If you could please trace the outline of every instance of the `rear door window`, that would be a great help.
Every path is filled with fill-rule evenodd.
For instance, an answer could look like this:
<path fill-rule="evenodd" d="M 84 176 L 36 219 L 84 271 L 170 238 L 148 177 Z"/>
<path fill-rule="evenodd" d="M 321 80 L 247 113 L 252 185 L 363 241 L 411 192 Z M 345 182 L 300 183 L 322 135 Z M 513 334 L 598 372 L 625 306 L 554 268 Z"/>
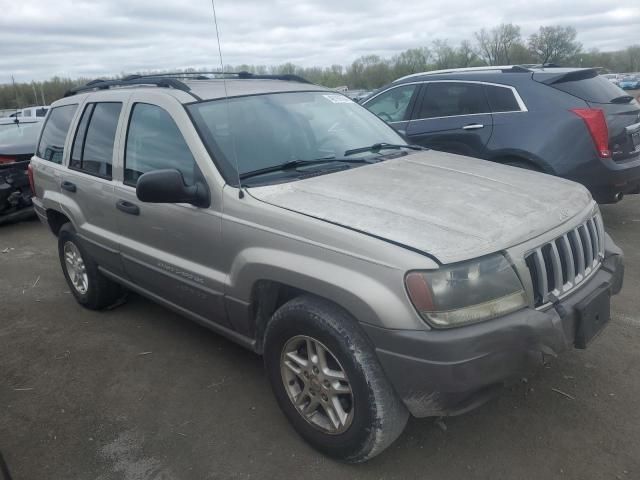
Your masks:
<path fill-rule="evenodd" d="M 407 111 L 414 93 L 418 85 L 414 84 L 393 88 L 382 93 L 377 96 L 364 106 L 386 122 L 395 122 L 402 121 L 407 119 Z"/>
<path fill-rule="evenodd" d="M 485 85 L 484 87 L 491 110 L 493 113 L 521 111 L 521 109 L 515 97 L 514 93 L 510 88 L 491 85 Z"/>
<path fill-rule="evenodd" d="M 146 172 L 162 169 L 176 169 L 181 172 L 186 185 L 193 185 L 198 171 L 195 160 L 177 126 L 169 113 L 160 107 L 150 104 L 136 103 L 132 111 L 126 140 L 125 157 L 124 184 L 135 186 L 139 177 Z"/>
<path fill-rule="evenodd" d="M 422 119 L 488 113 L 491 111 L 484 92 L 482 86 L 478 84 L 457 82 L 432 82 L 427 84 L 426 92 L 419 109 L 413 117 L 417 119 Z"/>
<path fill-rule="evenodd" d="M 41 158 L 58 164 L 62 163 L 65 142 L 68 130 L 77 108 L 78 104 L 72 104 L 53 108 L 45 124 L 38 146 L 36 154 Z"/>
<path fill-rule="evenodd" d="M 73 144 L 70 167 L 84 172 L 93 175 L 108 179 L 112 179 L 112 165 L 113 151 L 118 122 L 122 106 L 121 102 L 102 102 L 87 105 L 78 126 Z"/>

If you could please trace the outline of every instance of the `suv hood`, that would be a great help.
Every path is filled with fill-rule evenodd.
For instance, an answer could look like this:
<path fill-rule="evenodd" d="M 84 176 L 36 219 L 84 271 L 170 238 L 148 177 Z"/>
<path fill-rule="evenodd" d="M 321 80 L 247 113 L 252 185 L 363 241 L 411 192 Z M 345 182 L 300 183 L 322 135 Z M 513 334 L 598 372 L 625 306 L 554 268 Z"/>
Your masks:
<path fill-rule="evenodd" d="M 253 197 L 270 204 L 379 237 L 431 255 L 442 263 L 456 262 L 499 251 L 531 239 L 560 225 L 584 210 L 592 201 L 589 192 L 579 184 L 556 177 L 476 159 L 434 151 L 424 151 L 370 165 L 282 184 L 250 188 L 249 192 Z"/>

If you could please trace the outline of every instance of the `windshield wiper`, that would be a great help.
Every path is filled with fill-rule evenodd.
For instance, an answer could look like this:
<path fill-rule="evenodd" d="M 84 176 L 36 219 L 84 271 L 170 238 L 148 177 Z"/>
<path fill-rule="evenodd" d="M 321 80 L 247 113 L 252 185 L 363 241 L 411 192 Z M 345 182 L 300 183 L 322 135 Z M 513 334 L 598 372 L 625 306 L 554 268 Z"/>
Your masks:
<path fill-rule="evenodd" d="M 344 156 L 347 156 L 359 153 L 370 152 L 377 153 L 384 149 L 397 149 L 406 148 L 414 150 L 425 150 L 425 148 L 418 145 L 406 144 L 375 143 L 369 146 L 352 149 L 345 151 Z"/>
<path fill-rule="evenodd" d="M 374 163 L 369 159 L 351 159 L 331 157 L 323 158 L 311 160 L 293 160 L 280 164 L 258 169 L 240 174 L 240 179 L 244 179 L 280 171 L 287 171 L 302 166 L 340 162 L 341 163 Z"/>
<path fill-rule="evenodd" d="M 613 98 L 610 102 L 611 103 L 617 104 L 628 103 L 630 102 L 635 98 L 629 95 L 621 95 L 621 96 Z"/>

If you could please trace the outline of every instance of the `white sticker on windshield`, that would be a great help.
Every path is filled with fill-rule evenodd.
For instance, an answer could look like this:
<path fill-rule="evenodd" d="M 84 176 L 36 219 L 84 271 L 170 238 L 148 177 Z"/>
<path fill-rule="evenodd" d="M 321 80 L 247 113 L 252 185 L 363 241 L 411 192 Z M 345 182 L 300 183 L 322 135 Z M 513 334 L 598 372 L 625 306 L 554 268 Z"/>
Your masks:
<path fill-rule="evenodd" d="M 333 94 L 329 94 L 325 95 L 322 95 L 333 103 L 352 103 L 352 100 L 347 97 L 342 95 Z"/>

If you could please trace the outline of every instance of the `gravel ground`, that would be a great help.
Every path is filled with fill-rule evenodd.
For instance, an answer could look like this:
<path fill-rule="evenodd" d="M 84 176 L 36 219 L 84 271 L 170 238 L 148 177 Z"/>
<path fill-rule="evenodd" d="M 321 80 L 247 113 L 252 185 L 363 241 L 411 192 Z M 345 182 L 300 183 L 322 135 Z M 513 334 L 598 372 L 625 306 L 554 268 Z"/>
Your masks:
<path fill-rule="evenodd" d="M 67 289 L 58 262 L 54 237 L 36 221 L 0 227 L 0 448 L 15 479 L 124 479 L 128 480 L 173 479 L 406 479 L 410 478 L 455 479 L 640 479 L 640 320 L 638 295 L 640 282 L 640 195 L 602 209 L 609 232 L 626 252 L 627 272 L 624 291 L 613 300 L 613 322 L 587 351 L 569 351 L 525 383 L 504 391 L 502 396 L 473 412 L 438 424 L 432 419 L 411 419 L 403 436 L 385 453 L 365 465 L 349 466 L 326 459 L 301 442 L 279 411 L 263 372 L 260 358 L 216 335 L 140 297 L 132 296 L 124 306 L 98 314 L 79 307 Z"/>

